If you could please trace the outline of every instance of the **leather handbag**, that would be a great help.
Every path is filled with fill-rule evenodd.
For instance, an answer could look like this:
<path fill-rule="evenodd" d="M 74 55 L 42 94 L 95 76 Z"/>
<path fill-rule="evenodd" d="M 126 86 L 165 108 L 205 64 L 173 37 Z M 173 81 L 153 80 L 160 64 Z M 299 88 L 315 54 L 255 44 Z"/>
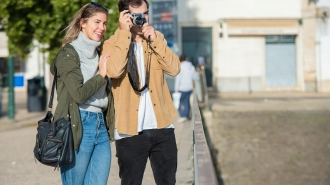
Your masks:
<path fill-rule="evenodd" d="M 55 121 L 51 110 L 53 104 L 54 90 L 57 78 L 57 71 L 55 68 L 55 74 L 52 86 L 51 94 L 48 106 L 48 110 L 46 115 L 43 119 L 38 121 L 38 123 L 35 146 L 33 151 L 35 159 L 36 159 L 41 163 L 45 165 L 51 166 L 57 168 L 64 164 L 68 164 L 73 162 L 74 158 L 74 152 L 72 131 L 70 121 L 70 117 L 69 106 L 68 109 L 68 119 L 63 118 L 63 117 Z"/>

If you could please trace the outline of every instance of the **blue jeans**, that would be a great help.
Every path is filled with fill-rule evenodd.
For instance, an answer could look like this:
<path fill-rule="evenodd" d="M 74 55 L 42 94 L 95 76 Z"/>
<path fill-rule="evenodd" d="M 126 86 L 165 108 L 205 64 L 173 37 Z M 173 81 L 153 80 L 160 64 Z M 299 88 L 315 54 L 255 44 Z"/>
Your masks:
<path fill-rule="evenodd" d="M 190 101 L 189 101 L 191 93 L 193 92 L 191 91 L 184 92 L 182 91 L 178 91 L 181 93 L 180 102 L 179 111 L 180 117 L 189 119 L 190 107 Z"/>
<path fill-rule="evenodd" d="M 103 114 L 100 112 L 92 112 L 84 111 L 80 110 L 80 116 L 83 128 L 83 133 L 82 140 L 80 144 L 79 148 L 75 153 L 75 161 L 71 164 L 60 166 L 61 171 L 62 185 L 106 185 L 107 183 L 110 170 L 111 160 L 111 152 L 110 143 L 106 127 L 104 121 Z"/>

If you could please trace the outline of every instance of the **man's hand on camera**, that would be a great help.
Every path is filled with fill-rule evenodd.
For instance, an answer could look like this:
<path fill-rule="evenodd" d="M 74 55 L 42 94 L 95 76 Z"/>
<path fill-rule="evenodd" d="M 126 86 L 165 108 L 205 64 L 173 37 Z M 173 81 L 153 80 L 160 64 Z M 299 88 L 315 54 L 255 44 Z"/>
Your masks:
<path fill-rule="evenodd" d="M 150 37 L 150 42 L 153 42 L 157 37 L 156 33 L 154 28 L 147 23 L 145 23 L 142 27 L 142 33 L 146 39 L 149 39 Z"/>
<path fill-rule="evenodd" d="M 132 20 L 131 22 L 132 16 L 128 13 L 129 11 L 130 10 L 125 10 L 121 12 L 120 11 L 119 22 L 119 28 L 122 30 L 130 31 L 130 29 L 132 26 Z"/>

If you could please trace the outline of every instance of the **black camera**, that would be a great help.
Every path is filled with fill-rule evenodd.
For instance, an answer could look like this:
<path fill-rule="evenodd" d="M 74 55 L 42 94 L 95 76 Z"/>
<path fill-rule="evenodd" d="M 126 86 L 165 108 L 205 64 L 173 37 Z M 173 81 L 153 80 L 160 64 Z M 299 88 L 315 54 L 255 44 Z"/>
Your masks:
<path fill-rule="evenodd" d="M 132 22 L 134 27 L 135 26 L 142 26 L 145 22 L 146 24 L 146 20 L 144 14 L 140 13 L 136 13 L 134 14 L 135 13 L 131 14 L 133 17 Z"/>

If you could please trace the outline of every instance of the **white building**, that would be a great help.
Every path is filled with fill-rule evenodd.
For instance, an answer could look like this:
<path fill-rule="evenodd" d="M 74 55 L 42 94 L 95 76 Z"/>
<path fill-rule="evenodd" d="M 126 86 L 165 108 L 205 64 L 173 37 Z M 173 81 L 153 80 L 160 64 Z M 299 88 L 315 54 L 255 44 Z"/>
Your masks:
<path fill-rule="evenodd" d="M 329 91 L 329 88 L 324 88 L 327 79 L 329 79 L 330 73 L 325 73 L 327 63 L 324 61 L 328 55 L 322 54 L 322 63 L 319 59 L 320 66 L 316 67 L 315 41 L 316 25 L 316 6 L 306 0 L 269 0 L 265 1 L 255 0 L 177 0 L 178 26 L 179 45 L 183 53 L 186 53 L 194 64 L 203 64 L 206 68 L 206 73 L 208 86 L 212 86 L 216 92 L 297 91 Z M 321 51 L 330 47 L 322 41 Z M 318 88 L 318 81 L 323 82 L 323 88 Z M 324 40 L 326 36 L 322 35 L 320 39 Z"/>
<path fill-rule="evenodd" d="M 196 65 L 204 65 L 207 79 L 208 86 L 219 92 L 254 92 L 277 91 L 324 92 L 330 92 L 330 51 L 330 23 L 329 0 L 318 0 L 317 6 L 308 0 L 203 0 L 152 0 L 150 11 L 153 18 L 152 23 L 157 30 L 161 30 L 167 38 L 169 45 L 176 54 L 184 53 L 188 55 L 190 60 Z M 44 76 L 47 87 L 49 87 L 49 65 L 45 63 L 45 57 L 36 46 L 26 62 L 17 62 L 15 77 L 23 80 L 23 84 L 15 89 L 25 89 L 27 85 L 27 80 L 39 75 Z M 0 57 L 8 57 L 7 42 L 4 33 L 0 33 Z"/>
<path fill-rule="evenodd" d="M 317 67 L 318 71 L 317 75 L 318 83 L 318 91 L 323 92 L 330 92 L 330 1 L 328 0 L 319 0 L 317 4 L 317 24 L 316 41 L 317 45 L 316 49 Z"/>
<path fill-rule="evenodd" d="M 15 62 L 15 66 L 14 81 L 15 90 L 27 90 L 28 80 L 33 78 L 37 76 L 45 76 L 45 83 L 46 87 L 50 87 L 49 76 L 50 75 L 49 68 L 49 63 L 48 65 L 46 61 L 47 59 L 47 55 L 39 51 L 39 46 L 37 42 L 34 42 L 35 47 L 34 48 L 30 53 L 27 59 L 27 61 L 20 61 L 16 60 Z M 9 54 L 8 50 L 7 43 L 8 38 L 4 32 L 0 32 L 0 57 L 1 67 L 7 66 L 8 65 L 2 63 L 7 63 L 7 61 Z"/>
<path fill-rule="evenodd" d="M 7 57 L 9 53 L 8 52 L 7 43 L 8 39 L 5 33 L 6 32 L 0 32 L 0 57 L 3 58 Z"/>

